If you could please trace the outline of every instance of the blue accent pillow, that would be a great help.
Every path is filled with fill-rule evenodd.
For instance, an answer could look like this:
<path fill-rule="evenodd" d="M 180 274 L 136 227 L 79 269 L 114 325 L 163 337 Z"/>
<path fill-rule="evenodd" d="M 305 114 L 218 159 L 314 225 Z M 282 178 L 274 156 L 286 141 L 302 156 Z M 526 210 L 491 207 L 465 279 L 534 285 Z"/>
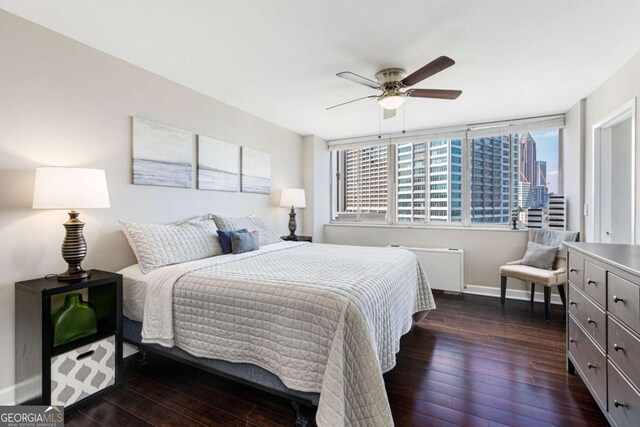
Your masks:
<path fill-rule="evenodd" d="M 223 254 L 227 254 L 232 253 L 232 235 L 233 231 L 227 231 L 217 230 L 218 235 Z M 246 233 L 249 231 L 245 228 L 234 231 L 240 233 Z"/>

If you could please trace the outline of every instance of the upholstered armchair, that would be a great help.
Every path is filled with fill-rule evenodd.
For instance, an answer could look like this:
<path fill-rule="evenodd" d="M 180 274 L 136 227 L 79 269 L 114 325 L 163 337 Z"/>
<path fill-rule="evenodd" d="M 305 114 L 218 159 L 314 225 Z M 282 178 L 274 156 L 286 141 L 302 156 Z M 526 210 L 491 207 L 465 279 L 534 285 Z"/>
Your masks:
<path fill-rule="evenodd" d="M 500 267 L 501 285 L 501 304 L 505 305 L 507 282 L 508 278 L 512 278 L 531 283 L 531 302 L 533 306 L 535 292 L 535 285 L 540 284 L 544 286 L 544 301 L 545 319 L 550 320 L 550 314 L 551 286 L 557 286 L 562 302 L 566 307 L 566 299 L 564 289 L 564 285 L 567 281 L 566 258 L 557 257 L 551 270 L 543 269 L 522 264 L 522 259 L 517 261 L 510 262 Z M 535 241 L 537 230 L 529 230 L 529 241 Z"/>

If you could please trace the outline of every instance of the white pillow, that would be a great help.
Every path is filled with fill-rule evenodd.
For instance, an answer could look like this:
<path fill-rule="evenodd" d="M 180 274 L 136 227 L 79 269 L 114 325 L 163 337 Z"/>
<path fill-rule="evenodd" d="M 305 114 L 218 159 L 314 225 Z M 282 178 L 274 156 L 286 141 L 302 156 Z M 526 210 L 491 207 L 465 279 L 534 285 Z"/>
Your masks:
<path fill-rule="evenodd" d="M 143 224 L 120 221 L 124 233 L 135 254 L 141 269 L 145 274 L 160 267 L 168 265 L 191 261 L 222 254 L 222 250 L 217 236 L 215 223 L 210 219 L 195 218 L 178 223 L 166 225 L 154 224 Z"/>
<path fill-rule="evenodd" d="M 245 217 L 228 217 L 212 214 L 211 217 L 220 231 L 234 231 L 245 228 L 249 231 L 258 231 L 260 239 L 260 246 L 281 242 L 282 241 L 276 232 L 263 218 L 252 215 Z"/>

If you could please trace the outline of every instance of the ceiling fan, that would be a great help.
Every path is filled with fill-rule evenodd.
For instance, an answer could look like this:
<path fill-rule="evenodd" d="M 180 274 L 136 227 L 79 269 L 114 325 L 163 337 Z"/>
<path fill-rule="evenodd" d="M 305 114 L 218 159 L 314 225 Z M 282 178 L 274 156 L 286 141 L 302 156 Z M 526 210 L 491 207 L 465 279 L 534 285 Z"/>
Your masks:
<path fill-rule="evenodd" d="M 396 109 L 402 105 L 406 97 L 445 99 L 453 100 L 459 97 L 462 91 L 458 90 L 428 89 L 414 89 L 410 87 L 435 74 L 455 64 L 454 60 L 446 56 L 441 56 L 406 77 L 406 70 L 399 68 L 387 68 L 376 73 L 375 78 L 377 82 L 348 71 L 338 73 L 337 76 L 368 87 L 382 91 L 381 95 L 371 95 L 328 107 L 327 110 L 362 100 L 376 98 L 379 104 L 384 110 L 384 119 L 391 118 L 396 115 Z M 403 92 L 403 88 L 410 88 Z"/>

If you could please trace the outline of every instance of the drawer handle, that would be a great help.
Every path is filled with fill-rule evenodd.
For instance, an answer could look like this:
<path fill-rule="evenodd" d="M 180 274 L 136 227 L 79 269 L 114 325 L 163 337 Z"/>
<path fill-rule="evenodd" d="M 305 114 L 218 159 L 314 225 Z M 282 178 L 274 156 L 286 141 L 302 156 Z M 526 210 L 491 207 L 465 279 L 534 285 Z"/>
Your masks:
<path fill-rule="evenodd" d="M 80 354 L 76 357 L 76 360 L 81 360 L 91 356 L 94 354 L 95 350 L 91 350 L 84 353 Z"/>
<path fill-rule="evenodd" d="M 587 323 L 590 324 L 596 324 L 596 322 L 590 318 L 587 318 Z"/>
<path fill-rule="evenodd" d="M 593 280 L 589 279 L 588 279 L 587 283 L 592 285 L 596 285 L 597 282 Z"/>
<path fill-rule="evenodd" d="M 570 344 L 571 343 L 576 343 L 576 340 L 571 337 L 569 339 Z"/>
<path fill-rule="evenodd" d="M 627 406 L 623 403 L 620 403 L 618 400 L 614 400 L 614 405 L 616 408 L 620 407 L 624 407 Z"/>
<path fill-rule="evenodd" d="M 618 297 L 614 295 L 613 298 L 614 303 L 623 302 L 624 302 L 624 299 Z"/>
<path fill-rule="evenodd" d="M 570 305 L 576 305 L 577 307 L 577 303 L 575 301 L 571 300 L 569 302 Z"/>
<path fill-rule="evenodd" d="M 596 369 L 596 366 L 589 362 L 587 364 L 588 369 Z"/>
<path fill-rule="evenodd" d="M 577 273 L 578 270 L 574 268 L 570 268 L 570 273 Z"/>
<path fill-rule="evenodd" d="M 625 350 L 617 344 L 615 344 L 614 343 L 613 348 L 616 352 L 620 350 Z"/>

